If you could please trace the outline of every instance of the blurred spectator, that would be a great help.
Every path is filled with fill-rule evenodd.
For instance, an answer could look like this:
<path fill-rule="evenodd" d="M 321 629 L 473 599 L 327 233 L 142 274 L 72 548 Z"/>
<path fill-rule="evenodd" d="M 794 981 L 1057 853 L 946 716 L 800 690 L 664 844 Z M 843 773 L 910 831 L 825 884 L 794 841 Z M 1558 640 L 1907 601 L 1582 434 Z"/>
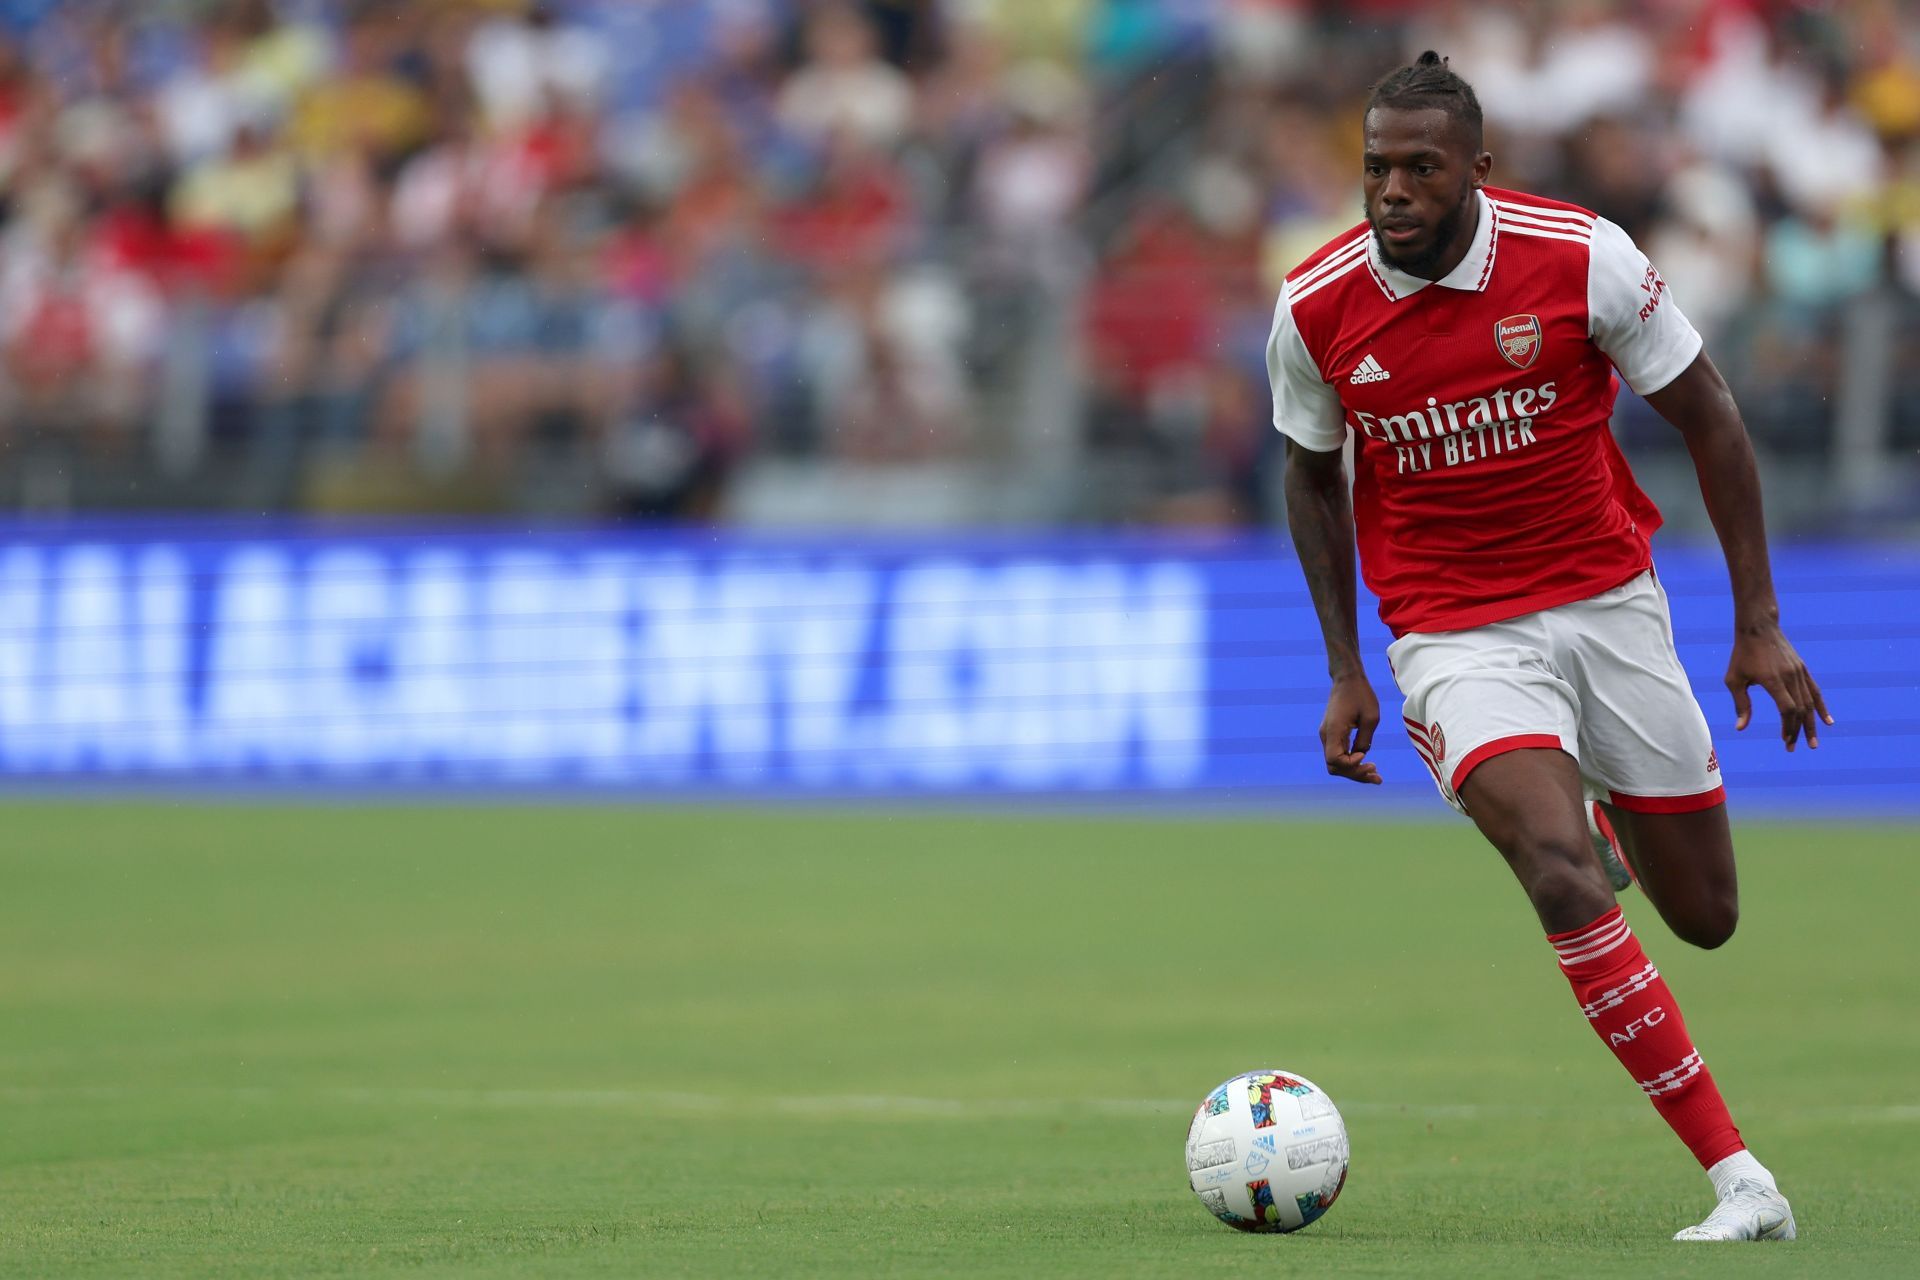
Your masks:
<path fill-rule="evenodd" d="M 242 309 L 238 318 L 254 324 L 233 331 L 229 371 L 239 377 L 252 370 L 265 385 L 259 408 L 261 422 L 250 447 L 255 489 L 263 501 L 287 502 L 297 483 L 296 467 L 317 453 L 357 445 L 381 385 L 382 366 L 393 318 L 387 301 L 367 273 L 354 269 L 346 246 L 315 244 L 290 258 L 272 297 Z M 268 309 L 266 323 L 258 321 L 260 307 Z"/>
<path fill-rule="evenodd" d="M 421 88 L 400 72 L 411 25 L 408 7 L 369 7 L 344 31 L 339 62 L 332 72 L 301 97 L 288 126 L 288 139 L 294 149 L 309 160 L 325 157 L 341 149 L 365 147 L 383 164 L 395 162 L 426 139 L 432 116 Z"/>
<path fill-rule="evenodd" d="M 890 275 L 876 268 L 842 271 L 829 286 L 827 298 L 807 321 L 808 348 L 820 394 L 817 416 L 831 426 L 827 444 L 841 458 L 863 464 L 887 464 L 955 456 L 965 443 L 968 404 L 960 355 L 967 324 L 966 305 L 956 284 L 943 269 L 932 267 Z"/>
<path fill-rule="evenodd" d="M 608 434 L 603 454 L 611 513 L 641 519 L 707 519 L 715 515 L 728 471 L 737 458 L 745 435 L 744 407 L 723 392 L 727 380 L 703 375 L 696 356 L 682 343 L 671 340 L 643 365 Z"/>
<path fill-rule="evenodd" d="M 1269 290 L 1276 295 L 1285 274 L 1311 253 L 1349 227 L 1361 216 L 1359 193 L 1348 158 L 1337 141 L 1317 115 L 1297 106 L 1282 106 L 1263 119 L 1257 159 L 1268 175 L 1265 243 L 1262 252 L 1264 274 Z"/>
<path fill-rule="evenodd" d="M 1909 295 L 1920 298 L 1920 134 L 1900 148 L 1898 165 L 1884 209 L 1886 229 L 1894 238 L 1895 269 L 1900 282 Z"/>
<path fill-rule="evenodd" d="M 1004 130 L 985 149 L 974 176 L 979 228 L 1012 268 L 1040 275 L 1059 260 L 1074 235 L 1073 221 L 1086 195 L 1092 156 L 1082 135 L 1080 91 L 1070 77 L 1052 64 L 1036 63 L 1019 67 L 1008 79 L 1007 94 L 1010 117 Z"/>
<path fill-rule="evenodd" d="M 1091 12 L 1098 0 L 968 0 L 954 8 L 993 32 L 996 41 L 1013 55 L 1070 65 L 1078 59 Z"/>
<path fill-rule="evenodd" d="M 179 67 L 157 93 L 154 105 L 174 161 L 186 167 L 226 154 L 242 124 L 257 121 L 242 87 L 237 66 L 241 51 L 238 33 L 226 23 L 210 23 L 191 62 Z"/>
<path fill-rule="evenodd" d="M 1655 221 L 1642 246 L 1679 298 L 1685 299 L 1686 314 L 1710 345 L 1717 347 L 1730 322 L 1746 307 L 1755 284 L 1755 265 L 1759 255 L 1757 212 L 1749 189 L 1734 172 L 1702 159 L 1683 166 L 1669 180 L 1658 204 L 1666 213 Z"/>
<path fill-rule="evenodd" d="M 1817 323 L 1819 314 L 1835 304 L 1868 291 L 1880 280 L 1883 244 L 1864 224 L 1841 214 L 1838 200 L 1791 214 L 1773 224 L 1766 241 L 1767 282 L 1776 299 L 1787 308 L 1803 309 L 1807 323 Z"/>
<path fill-rule="evenodd" d="M 434 142 L 418 151 L 400 168 L 391 199 L 391 230 L 402 248 L 421 251 L 456 233 L 468 233 L 488 242 L 513 242 L 526 235 L 541 195 L 540 177 L 530 152 L 479 132 L 479 123 L 464 101 L 443 104 Z"/>
<path fill-rule="evenodd" d="M 467 68 L 488 123 L 496 129 L 513 130 L 546 113 L 554 100 L 589 108 L 597 101 L 608 70 L 609 55 L 602 35 L 589 27 L 563 22 L 551 4 L 539 3 L 522 17 L 502 16 L 482 23 L 472 34 L 467 47 Z"/>
<path fill-rule="evenodd" d="M 900 140 L 910 123 L 914 89 L 902 72 L 880 59 L 877 34 L 870 19 L 856 5 L 831 2 L 819 6 L 807 20 L 804 39 L 805 61 L 788 81 L 779 98 L 779 116 L 785 126 L 806 137 L 823 141 L 834 135 L 847 135 L 857 142 L 883 148 Z"/>
<path fill-rule="evenodd" d="M 275 146 L 268 134 L 248 124 L 237 129 L 225 153 L 187 172 L 173 194 L 173 214 L 186 227 L 230 232 L 242 238 L 260 241 L 279 231 L 294 234 L 293 220 L 300 203 L 300 172 L 294 155 Z"/>
<path fill-rule="evenodd" d="M 1828 75 L 1813 96 L 1778 113 L 1768 141 L 1768 161 L 1773 181 L 1790 204 L 1803 210 L 1865 205 L 1879 189 L 1882 181 L 1882 155 L 1879 143 L 1869 126 L 1846 106 L 1846 85 L 1838 75 Z"/>
<path fill-rule="evenodd" d="M 20 214 L 6 236 L 4 265 L 0 267 L 0 345 L 11 403 L 4 417 L 29 434 L 72 437 L 74 443 L 117 451 L 128 449 L 142 394 L 141 377 L 158 354 L 165 320 L 157 290 L 137 273 L 92 248 L 74 193 L 58 183 L 42 182 L 21 196 Z"/>
<path fill-rule="evenodd" d="M 816 186 L 802 198 L 789 204 L 778 217 L 782 247 L 792 260 L 825 275 L 885 258 L 905 246 L 912 212 L 902 175 L 887 155 L 867 147 L 850 134 L 836 134 L 829 140 Z"/>

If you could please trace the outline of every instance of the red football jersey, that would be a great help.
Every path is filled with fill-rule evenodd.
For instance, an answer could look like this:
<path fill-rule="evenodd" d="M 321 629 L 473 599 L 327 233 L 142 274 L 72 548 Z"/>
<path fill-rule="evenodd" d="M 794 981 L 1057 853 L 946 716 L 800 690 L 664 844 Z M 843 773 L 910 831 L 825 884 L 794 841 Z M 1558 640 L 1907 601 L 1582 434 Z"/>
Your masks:
<path fill-rule="evenodd" d="M 1365 221 L 1320 249 L 1285 279 L 1267 350 L 1276 428 L 1309 449 L 1329 452 L 1354 439 L 1354 508 L 1362 573 L 1393 632 L 1462 630 L 1586 598 L 1621 585 L 1651 566 L 1648 538 L 1660 523 L 1659 511 L 1637 486 L 1609 431 L 1616 371 L 1641 395 L 1665 386 L 1698 356 L 1702 340 L 1675 305 L 1662 279 L 1618 226 L 1576 206 L 1489 187 L 1478 194 L 1477 232 L 1465 259 L 1439 282 L 1412 277 L 1386 263 Z"/>

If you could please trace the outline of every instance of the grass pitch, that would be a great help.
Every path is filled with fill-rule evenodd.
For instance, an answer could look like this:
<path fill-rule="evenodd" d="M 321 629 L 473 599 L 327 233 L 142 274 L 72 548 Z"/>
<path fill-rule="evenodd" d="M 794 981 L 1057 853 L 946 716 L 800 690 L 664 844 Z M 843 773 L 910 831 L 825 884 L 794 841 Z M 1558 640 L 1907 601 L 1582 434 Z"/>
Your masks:
<path fill-rule="evenodd" d="M 1670 939 L 1641 900 L 1628 903 L 1750 1139 L 1793 1197 L 1803 1238 L 1789 1246 L 1681 1248 L 1666 1237 L 1709 1207 L 1704 1178 L 1580 1019 L 1517 889 L 1464 823 L 1334 825 L 1294 821 L 523 807 L 455 808 L 9 803 L 0 873 L 0 1275 L 49 1277 L 1086 1275 L 1911 1276 L 1920 1243 L 1915 1177 L 1920 1130 L 1920 946 L 1910 922 L 1914 830 L 1751 827 L 1741 830 L 1746 921 L 1725 951 L 1703 955 Z M 1218 1080 L 1256 1064 L 1292 1067 L 1322 1083 L 1345 1110 L 1355 1155 L 1345 1195 L 1323 1221 L 1294 1237 L 1244 1237 L 1213 1222 L 1186 1189 L 1180 1148 L 1192 1106 Z"/>

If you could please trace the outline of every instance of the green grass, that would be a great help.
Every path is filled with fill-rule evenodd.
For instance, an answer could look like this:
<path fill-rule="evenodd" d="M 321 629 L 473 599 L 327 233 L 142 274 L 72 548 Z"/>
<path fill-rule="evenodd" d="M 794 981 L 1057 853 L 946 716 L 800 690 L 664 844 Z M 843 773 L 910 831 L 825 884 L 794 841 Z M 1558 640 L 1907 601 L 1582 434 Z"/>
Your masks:
<path fill-rule="evenodd" d="M 1681 1249 L 1665 1237 L 1708 1208 L 1704 1178 L 1580 1019 L 1518 892 L 1465 825 L 635 809 L 341 807 L 8 803 L 0 867 L 0 1276 L 63 1276 L 1452 1275 L 1863 1276 L 1911 1274 L 1920 1239 L 1914 1152 L 1920 1145 L 1920 947 L 1908 918 L 1913 830 L 1753 827 L 1742 832 L 1746 921 L 1723 952 L 1691 952 L 1629 903 L 1749 1138 L 1794 1198 L 1803 1238 L 1792 1246 Z M 1323 1221 L 1293 1237 L 1244 1237 L 1212 1222 L 1186 1189 L 1180 1149 L 1191 1108 L 1218 1079 L 1263 1063 L 1308 1073 L 1344 1106 L 1355 1156 L 1345 1195 Z"/>

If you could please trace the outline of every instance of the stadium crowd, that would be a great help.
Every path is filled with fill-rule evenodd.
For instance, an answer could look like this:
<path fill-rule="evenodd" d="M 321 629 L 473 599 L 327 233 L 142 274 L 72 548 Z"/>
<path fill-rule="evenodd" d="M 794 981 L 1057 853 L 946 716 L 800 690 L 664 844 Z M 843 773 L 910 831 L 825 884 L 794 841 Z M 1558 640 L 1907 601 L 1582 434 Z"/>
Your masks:
<path fill-rule="evenodd" d="M 1439 48 L 1479 88 L 1502 183 L 1588 204 L 1641 240 L 1731 371 L 1762 444 L 1824 466 L 1858 298 L 1887 297 L 1908 326 L 1886 372 L 1887 448 L 1920 436 L 1920 348 L 1909 302 L 1920 293 L 1920 22 L 1898 0 L 1573 0 L 1528 6 L 1275 0 L 0 0 L 0 498 L 30 507 L 193 501 L 265 509 L 460 502 L 487 508 L 745 519 L 736 485 L 755 466 L 881 474 L 964 465 L 994 484 L 1044 476 L 1053 518 L 1233 522 L 1272 518 L 1263 343 L 1280 274 L 1358 216 L 1357 115 L 1369 81 L 1421 48 Z M 1627 411 L 1621 431 L 1650 449 L 1662 438 Z"/>

